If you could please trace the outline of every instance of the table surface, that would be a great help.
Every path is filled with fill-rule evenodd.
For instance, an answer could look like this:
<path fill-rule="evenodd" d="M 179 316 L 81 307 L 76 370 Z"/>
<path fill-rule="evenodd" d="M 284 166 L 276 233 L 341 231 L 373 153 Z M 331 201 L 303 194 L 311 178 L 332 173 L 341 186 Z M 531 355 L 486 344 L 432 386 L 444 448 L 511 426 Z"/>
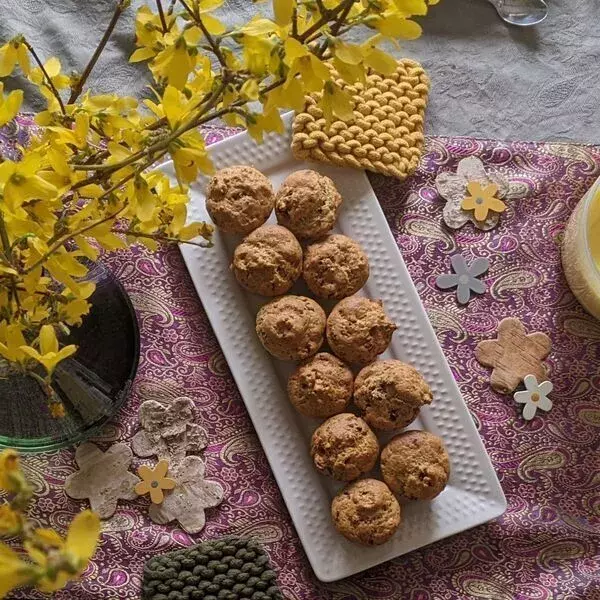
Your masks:
<path fill-rule="evenodd" d="M 465 135 L 498 139 L 557 140 L 600 143 L 600 128 L 598 124 L 598 91 L 600 87 L 600 35 L 597 0 L 548 0 L 550 12 L 546 21 L 536 27 L 527 29 L 507 26 L 498 18 L 494 9 L 486 0 L 441 0 L 421 22 L 425 32 L 421 39 L 403 43 L 398 55 L 407 55 L 422 62 L 432 78 L 432 95 L 427 114 L 427 132 L 436 135 Z M 1 0 L 0 39 L 6 39 L 23 32 L 43 56 L 58 55 L 68 72 L 72 69 L 81 70 L 93 51 L 102 29 L 109 20 L 114 6 L 114 0 L 87 2 L 79 0 Z M 140 95 L 149 81 L 144 64 L 130 65 L 125 62 L 132 51 L 134 8 L 146 2 L 133 0 L 131 9 L 122 19 L 90 81 L 95 91 L 116 91 L 122 94 Z M 222 10 L 225 22 L 234 23 L 250 17 L 261 6 L 246 0 L 226 0 Z"/>
<path fill-rule="evenodd" d="M 134 389 L 124 409 L 97 441 L 103 448 L 116 441 L 128 442 L 139 427 L 137 409 L 143 400 L 180 394 L 192 396 L 211 443 L 205 452 L 208 478 L 220 481 L 225 490 L 225 503 L 207 512 L 207 526 L 200 535 L 190 536 L 175 525 L 157 526 L 148 519 L 145 499 L 120 503 L 116 515 L 104 523 L 102 543 L 83 581 L 55 595 L 58 600 L 111 598 L 138 599 L 143 562 L 151 555 L 227 534 L 256 535 L 264 544 L 279 574 L 280 585 L 291 600 L 461 600 L 467 598 L 502 600 L 600 600 L 600 454 L 597 450 L 600 424 L 600 323 L 585 313 L 566 286 L 560 262 L 560 239 L 572 207 L 600 173 L 600 147 L 483 141 L 464 138 L 428 138 L 426 155 L 417 173 L 403 184 L 376 175 L 370 179 L 503 486 L 510 506 L 501 518 L 335 584 L 321 584 L 313 576 L 254 430 L 177 249 L 151 254 L 139 248 L 105 259 L 128 291 L 136 308 L 141 329 L 141 362 Z M 494 336 L 499 320 L 509 315 L 521 318 L 530 331 L 546 331 L 554 341 L 548 362 L 553 386 L 553 410 L 526 423 L 512 397 L 498 394 L 489 387 L 489 371 L 477 363 L 472 352 L 477 342 Z M 455 169 L 459 159 L 470 155 L 479 156 L 488 167 L 509 176 L 520 199 L 511 201 L 497 228 L 485 233 L 468 226 L 454 233 L 441 226 L 442 203 L 433 186 L 437 172 Z M 39 498 L 31 516 L 60 530 L 87 504 L 67 498 L 63 488 L 65 478 L 75 470 L 72 450 L 27 457 L 25 463 Z M 489 290 L 466 306 L 458 306 L 453 294 L 435 288 L 436 275 L 448 271 L 450 256 L 456 252 L 490 258 L 491 268 L 484 278 Z M 15 140 L 26 143 L 27 119 L 0 132 L 0 152 L 12 154 Z M 43 596 L 31 591 L 14 593 L 13 598 L 35 600 Z M 221 139 L 227 132 L 211 130 L 209 140 Z"/>

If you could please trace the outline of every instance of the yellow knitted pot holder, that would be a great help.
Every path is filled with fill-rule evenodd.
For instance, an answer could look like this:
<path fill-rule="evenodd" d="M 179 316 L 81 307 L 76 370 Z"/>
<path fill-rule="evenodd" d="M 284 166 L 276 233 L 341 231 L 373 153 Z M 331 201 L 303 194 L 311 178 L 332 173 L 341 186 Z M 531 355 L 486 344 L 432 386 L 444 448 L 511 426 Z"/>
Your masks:
<path fill-rule="evenodd" d="M 419 163 L 424 142 L 423 124 L 429 89 L 429 79 L 421 65 L 414 61 L 405 59 L 399 61 L 397 70 L 390 77 L 372 73 L 367 76 L 365 86 L 361 83 L 349 84 L 338 78 L 337 83 L 352 95 L 354 103 L 354 119 L 348 122 L 334 121 L 328 126 L 321 110 L 317 105 L 321 93 L 306 96 L 305 112 L 296 114 L 293 124 L 292 151 L 296 158 L 372 171 L 404 179 L 414 172 Z"/>

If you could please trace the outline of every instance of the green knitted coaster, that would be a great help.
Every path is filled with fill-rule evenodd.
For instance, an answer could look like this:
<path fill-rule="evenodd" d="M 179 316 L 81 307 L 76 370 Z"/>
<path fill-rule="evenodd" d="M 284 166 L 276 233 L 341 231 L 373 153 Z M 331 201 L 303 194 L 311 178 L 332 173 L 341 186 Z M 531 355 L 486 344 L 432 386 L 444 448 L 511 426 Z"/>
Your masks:
<path fill-rule="evenodd" d="M 271 569 L 268 556 L 258 542 L 250 538 L 225 537 L 218 540 L 203 542 L 197 545 L 150 558 L 145 564 L 142 590 L 144 600 L 285 600 L 276 583 L 276 573 Z"/>

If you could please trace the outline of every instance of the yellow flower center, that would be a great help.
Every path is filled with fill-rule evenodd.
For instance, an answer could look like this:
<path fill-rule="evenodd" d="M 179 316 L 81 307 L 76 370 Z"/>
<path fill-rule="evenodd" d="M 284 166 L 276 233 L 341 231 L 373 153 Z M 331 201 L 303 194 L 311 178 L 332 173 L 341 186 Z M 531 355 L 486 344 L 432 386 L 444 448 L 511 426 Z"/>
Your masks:
<path fill-rule="evenodd" d="M 540 396 L 539 393 L 535 392 L 531 394 L 531 401 L 535 403 L 539 401 L 540 400 Z"/>
<path fill-rule="evenodd" d="M 14 185 L 19 185 L 24 182 L 24 177 L 19 174 L 15 173 L 11 175 L 10 180 Z"/>
<path fill-rule="evenodd" d="M 475 203 L 479 205 L 483 204 L 485 200 L 481 197 L 477 197 L 475 200 Z"/>

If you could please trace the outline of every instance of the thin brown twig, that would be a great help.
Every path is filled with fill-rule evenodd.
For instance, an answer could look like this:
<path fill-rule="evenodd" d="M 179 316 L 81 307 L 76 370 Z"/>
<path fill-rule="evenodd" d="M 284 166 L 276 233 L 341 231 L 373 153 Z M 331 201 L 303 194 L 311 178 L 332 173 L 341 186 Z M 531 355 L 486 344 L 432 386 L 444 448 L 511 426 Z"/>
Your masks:
<path fill-rule="evenodd" d="M 337 20 L 331 28 L 331 34 L 334 36 L 338 35 L 339 31 L 341 27 L 344 23 L 351 9 L 354 4 L 354 0 L 346 3 L 346 5 L 343 9 L 338 15 Z"/>
<path fill-rule="evenodd" d="M 105 32 L 100 42 L 86 66 L 83 73 L 78 79 L 76 85 L 72 88 L 68 103 L 70 104 L 74 103 L 81 93 L 84 85 L 98 60 L 113 32 L 120 17 L 129 4 L 130 0 L 119 0 L 115 7 L 112 17 Z"/>
<path fill-rule="evenodd" d="M 293 11 L 292 14 L 292 29 L 291 33 L 292 37 L 296 38 L 298 35 L 298 18 L 297 5 L 294 5 Z"/>
<path fill-rule="evenodd" d="M 35 51 L 28 41 L 24 40 L 23 42 L 26 47 L 32 56 L 42 72 L 45 78 L 47 85 L 57 100 L 59 104 L 62 114 L 66 116 L 65 106 L 62 99 L 51 78 L 47 72 L 43 64 Z"/>
<path fill-rule="evenodd" d="M 320 13 L 321 13 L 321 16 L 325 15 L 327 12 L 327 8 L 324 6 L 323 1 L 324 0 L 316 0 L 316 3 Z"/>
<path fill-rule="evenodd" d="M 355 2 L 357 0 L 342 0 L 335 8 L 327 10 L 318 21 L 314 23 L 311 27 L 298 36 L 296 39 L 302 43 L 303 43 L 315 33 L 318 31 L 331 20 L 337 17 L 342 11 L 349 10 Z"/>
<path fill-rule="evenodd" d="M 179 1 L 201 30 L 205 37 L 213 53 L 223 68 L 227 67 L 225 58 L 220 49 L 218 44 L 207 29 L 201 18 L 200 14 L 193 11 L 188 5 L 185 0 L 179 0 Z"/>
<path fill-rule="evenodd" d="M 344 11 L 346 15 L 352 7 L 356 0 L 342 0 L 335 8 L 327 10 L 318 21 L 314 23 L 311 27 L 297 37 L 296 39 L 302 43 L 309 41 L 311 37 L 330 21 L 338 17 Z"/>
<path fill-rule="evenodd" d="M 167 10 L 167 15 L 170 16 L 173 14 L 175 6 L 177 2 L 177 0 L 170 0 L 169 6 Z"/>
<path fill-rule="evenodd" d="M 4 217 L 0 210 L 0 238 L 4 252 L 3 252 L 7 262 L 11 265 L 10 256 L 11 247 L 10 242 L 6 228 Z"/>
<path fill-rule="evenodd" d="M 168 30 L 168 28 L 163 9 L 161 0 L 156 0 L 156 4 L 160 19 L 162 27 L 163 33 L 166 33 Z"/>

